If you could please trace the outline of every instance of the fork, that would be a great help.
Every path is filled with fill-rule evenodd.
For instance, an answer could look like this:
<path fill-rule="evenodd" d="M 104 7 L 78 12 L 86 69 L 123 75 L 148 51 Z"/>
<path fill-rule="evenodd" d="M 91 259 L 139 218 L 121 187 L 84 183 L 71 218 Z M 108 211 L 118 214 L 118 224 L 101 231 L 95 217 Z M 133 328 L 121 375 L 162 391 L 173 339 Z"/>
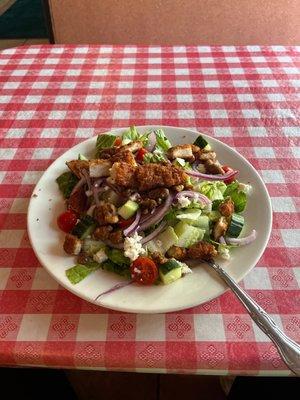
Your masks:
<path fill-rule="evenodd" d="M 206 263 L 213 269 L 230 288 L 245 307 L 252 319 L 263 332 L 269 337 L 276 347 L 282 359 L 290 370 L 294 372 L 298 376 L 300 376 L 300 345 L 287 336 L 279 328 L 269 315 L 232 279 L 214 260 L 202 260 Z"/>

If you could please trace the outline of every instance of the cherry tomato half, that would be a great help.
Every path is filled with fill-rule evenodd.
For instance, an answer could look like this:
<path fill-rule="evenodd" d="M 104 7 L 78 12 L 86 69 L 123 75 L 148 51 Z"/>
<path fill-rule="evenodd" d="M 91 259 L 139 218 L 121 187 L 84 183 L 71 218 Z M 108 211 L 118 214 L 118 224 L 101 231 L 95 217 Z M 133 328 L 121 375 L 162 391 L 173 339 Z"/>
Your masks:
<path fill-rule="evenodd" d="M 117 137 L 114 143 L 114 146 L 120 146 L 122 144 L 122 140 L 121 137 Z"/>
<path fill-rule="evenodd" d="M 61 214 L 57 219 L 57 224 L 60 229 L 65 232 L 68 233 L 74 228 L 77 222 L 77 217 L 75 213 L 70 210 L 67 210 L 67 211 Z"/>
<path fill-rule="evenodd" d="M 119 220 L 118 224 L 121 229 L 125 229 L 132 224 L 135 218 L 136 217 L 132 217 L 126 220 L 120 217 L 119 216 Z"/>
<path fill-rule="evenodd" d="M 130 268 L 131 276 L 134 281 L 142 285 L 150 285 L 154 283 L 158 277 L 158 269 L 156 265 L 153 260 L 147 257 L 139 257 L 131 264 Z"/>
<path fill-rule="evenodd" d="M 233 182 L 235 180 L 236 176 L 236 174 L 233 175 L 233 176 L 225 180 L 224 181 L 225 184 L 229 184 Z M 222 167 L 225 173 L 230 172 L 234 171 L 233 170 L 232 168 L 226 165 L 222 166 Z"/>
<path fill-rule="evenodd" d="M 141 148 L 137 153 L 136 155 L 136 159 L 138 162 L 142 162 L 145 154 L 148 152 L 145 148 Z"/>

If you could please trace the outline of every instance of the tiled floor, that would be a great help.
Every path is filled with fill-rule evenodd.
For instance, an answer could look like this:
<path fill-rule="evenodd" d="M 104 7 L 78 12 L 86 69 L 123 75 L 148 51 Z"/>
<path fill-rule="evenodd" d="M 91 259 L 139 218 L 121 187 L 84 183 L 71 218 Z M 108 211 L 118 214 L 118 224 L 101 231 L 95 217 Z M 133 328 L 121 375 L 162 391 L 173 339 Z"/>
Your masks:
<path fill-rule="evenodd" d="M 19 39 L 0 39 L 0 50 L 19 46 L 24 45 L 28 45 L 45 44 L 49 43 L 49 40 L 46 38 L 40 38 L 30 39 L 23 38 Z"/>

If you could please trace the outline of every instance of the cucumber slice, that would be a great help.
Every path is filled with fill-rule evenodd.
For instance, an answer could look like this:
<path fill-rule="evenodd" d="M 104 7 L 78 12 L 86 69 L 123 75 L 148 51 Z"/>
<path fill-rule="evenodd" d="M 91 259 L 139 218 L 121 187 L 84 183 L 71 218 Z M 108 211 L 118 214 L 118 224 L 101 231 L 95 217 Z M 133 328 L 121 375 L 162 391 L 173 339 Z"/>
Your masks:
<path fill-rule="evenodd" d="M 204 139 L 202 135 L 199 135 L 195 141 L 194 140 L 194 145 L 196 145 L 202 149 L 208 151 L 212 150 L 211 149 L 211 146 L 209 144 L 206 140 L 207 139 Z"/>
<path fill-rule="evenodd" d="M 126 220 L 130 218 L 135 214 L 139 207 L 138 203 L 135 202 L 131 200 L 128 200 L 125 204 L 118 209 L 118 214 L 123 218 Z"/>
<path fill-rule="evenodd" d="M 81 239 L 85 239 L 88 236 L 92 234 L 92 233 L 95 229 L 97 225 L 96 221 L 95 221 L 91 216 L 87 215 L 77 222 L 71 233 Z"/>
<path fill-rule="evenodd" d="M 187 248 L 191 246 L 197 242 L 203 239 L 205 232 L 205 230 L 189 225 L 183 221 L 180 221 L 174 228 L 176 234 L 177 234 L 178 238 L 178 242 L 177 244 L 178 246 Z"/>
<path fill-rule="evenodd" d="M 164 255 L 168 249 L 174 245 L 176 245 L 178 241 L 178 238 L 173 228 L 169 226 L 167 229 L 166 229 L 161 233 L 154 239 L 147 243 L 146 247 L 150 253 L 159 252 Z"/>
<path fill-rule="evenodd" d="M 240 234 L 243 228 L 244 224 L 244 217 L 241 215 L 234 213 L 233 212 L 231 219 L 231 221 L 229 227 L 227 231 L 227 235 L 231 237 L 238 237 Z"/>
<path fill-rule="evenodd" d="M 170 260 L 159 267 L 159 274 L 163 284 L 169 284 L 181 278 L 182 274 L 182 266 L 174 259 Z"/>

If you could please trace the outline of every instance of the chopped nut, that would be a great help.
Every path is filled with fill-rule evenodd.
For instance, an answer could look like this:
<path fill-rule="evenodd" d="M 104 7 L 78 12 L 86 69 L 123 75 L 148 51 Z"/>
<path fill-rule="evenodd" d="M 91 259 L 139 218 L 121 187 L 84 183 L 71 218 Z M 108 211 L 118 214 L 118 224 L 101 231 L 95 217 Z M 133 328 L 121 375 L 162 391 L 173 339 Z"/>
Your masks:
<path fill-rule="evenodd" d="M 153 252 L 151 255 L 151 257 L 156 264 L 160 265 L 166 263 L 168 260 L 168 258 L 167 258 L 160 253 L 161 252 Z"/>
<path fill-rule="evenodd" d="M 223 216 L 219 218 L 219 219 L 216 223 L 213 230 L 213 235 L 215 240 L 217 240 L 222 236 L 224 236 L 227 230 L 228 226 L 228 224 L 225 217 Z"/>
<path fill-rule="evenodd" d="M 217 255 L 217 251 L 216 250 L 212 244 L 202 241 L 200 241 L 192 246 L 187 250 L 187 254 L 188 258 L 194 259 L 201 258 L 199 259 L 209 260 Z"/>
<path fill-rule="evenodd" d="M 224 202 L 220 204 L 219 208 L 220 214 L 226 217 L 229 217 L 233 214 L 234 210 L 234 204 L 230 198 L 229 198 L 224 201 Z"/>
<path fill-rule="evenodd" d="M 113 228 L 111 225 L 106 225 L 96 228 L 96 229 L 93 234 L 94 238 L 98 240 L 106 240 L 108 239 L 111 232 L 112 232 Z"/>
<path fill-rule="evenodd" d="M 183 260 L 185 259 L 187 254 L 187 250 L 184 248 L 176 246 L 172 246 L 167 252 L 167 255 L 170 257 L 174 258 L 178 260 Z"/>
<path fill-rule="evenodd" d="M 205 167 L 207 172 L 213 174 L 223 174 L 225 173 L 222 167 L 218 161 L 207 160 L 205 163 Z"/>
<path fill-rule="evenodd" d="M 213 151 L 204 152 L 202 151 L 199 155 L 199 160 L 201 161 L 205 161 L 210 160 L 215 161 L 216 159 L 216 153 Z"/>
<path fill-rule="evenodd" d="M 105 225 L 117 223 L 119 220 L 119 218 L 117 214 L 116 208 L 113 204 L 103 201 L 101 201 L 99 205 L 94 209 L 93 215 L 99 225 Z"/>
<path fill-rule="evenodd" d="M 120 230 L 117 230 L 113 232 L 109 235 L 109 239 L 112 243 L 117 244 L 122 243 L 123 241 L 123 234 L 122 230 L 118 229 Z"/>

